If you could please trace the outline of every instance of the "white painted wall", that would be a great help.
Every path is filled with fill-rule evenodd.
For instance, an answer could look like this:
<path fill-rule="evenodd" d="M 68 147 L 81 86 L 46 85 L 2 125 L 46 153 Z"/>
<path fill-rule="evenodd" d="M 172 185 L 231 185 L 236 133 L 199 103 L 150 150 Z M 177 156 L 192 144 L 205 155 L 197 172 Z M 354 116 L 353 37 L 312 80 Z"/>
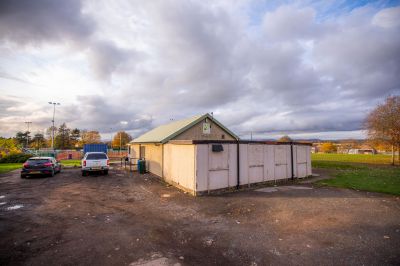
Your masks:
<path fill-rule="evenodd" d="M 222 144 L 224 150 L 221 152 L 212 152 L 212 144 L 197 144 L 196 147 L 196 191 L 206 191 L 236 186 L 237 175 L 236 156 L 237 144 Z"/>
<path fill-rule="evenodd" d="M 195 184 L 195 145 L 191 144 L 184 145 L 170 144 L 164 144 L 164 149 L 163 178 L 168 182 L 170 181 L 188 190 L 192 191 L 196 191 Z"/>
<path fill-rule="evenodd" d="M 291 154 L 290 145 L 277 145 L 252 143 L 250 144 L 240 144 L 240 185 L 252 184 L 261 182 L 286 179 L 291 178 Z M 220 152 L 212 152 L 212 144 L 196 144 L 196 191 L 201 192 L 224 188 L 233 187 L 237 185 L 237 161 L 236 144 L 223 144 L 224 151 Z M 311 175 L 311 147 L 303 145 L 293 145 L 294 173 L 295 177 L 302 178 Z"/>
<path fill-rule="evenodd" d="M 222 144 L 224 150 L 220 152 L 212 152 L 212 143 L 208 144 L 164 144 L 162 150 L 161 146 L 157 146 L 157 156 L 146 156 L 146 159 L 162 166 L 162 171 L 154 167 L 149 167 L 151 172 L 163 177 L 166 181 L 192 192 L 202 192 L 233 187 L 237 186 L 237 144 Z M 248 185 L 261 182 L 286 179 L 291 178 L 291 160 L 290 145 L 279 145 L 251 143 L 252 144 L 240 144 L 240 185 Z M 301 178 L 311 175 L 311 147 L 303 145 L 293 145 L 294 173 L 295 177 Z M 138 147 L 132 147 L 132 156 L 138 152 Z"/>

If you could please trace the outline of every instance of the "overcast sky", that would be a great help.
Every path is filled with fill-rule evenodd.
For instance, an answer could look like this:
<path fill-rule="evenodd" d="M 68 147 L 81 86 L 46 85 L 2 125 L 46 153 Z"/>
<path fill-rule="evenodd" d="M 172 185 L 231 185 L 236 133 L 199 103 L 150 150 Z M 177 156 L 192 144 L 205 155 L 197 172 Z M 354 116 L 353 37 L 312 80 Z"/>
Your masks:
<path fill-rule="evenodd" d="M 56 111 L 56 126 L 65 121 L 69 127 L 100 131 L 106 140 L 114 132 L 121 129 L 128 131 L 134 136 L 163 123 L 203 113 L 214 112 L 214 116 L 241 137 L 248 137 L 250 133 L 259 138 L 272 138 L 285 134 L 298 138 L 363 138 L 362 122 L 368 112 L 389 95 L 400 95 L 400 9 L 398 1 L 299 1 L 186 1 L 130 1 L 109 1 L 1 0 L 0 6 L 0 136 L 12 136 L 19 130 L 26 130 L 25 121 L 32 121 L 32 132 L 41 132 L 51 125 L 52 111 L 49 101 L 61 102 Z"/>

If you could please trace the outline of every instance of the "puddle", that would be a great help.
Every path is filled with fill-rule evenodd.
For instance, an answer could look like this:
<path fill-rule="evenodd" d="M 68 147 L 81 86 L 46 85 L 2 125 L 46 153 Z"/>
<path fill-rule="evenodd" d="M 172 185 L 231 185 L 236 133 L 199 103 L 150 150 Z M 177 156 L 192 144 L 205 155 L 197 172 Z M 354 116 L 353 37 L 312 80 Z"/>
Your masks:
<path fill-rule="evenodd" d="M 6 197 L 4 195 L 0 195 L 0 199 L 2 199 Z"/>
<path fill-rule="evenodd" d="M 278 189 L 273 187 L 265 187 L 267 188 L 263 188 L 255 190 L 257 192 L 263 192 L 267 193 L 274 192 L 278 191 Z"/>
<path fill-rule="evenodd" d="M 4 205 L 8 202 L 0 202 L 0 206 Z"/>
<path fill-rule="evenodd" d="M 129 266 L 172 266 L 170 265 L 177 266 L 181 266 L 181 264 L 165 257 L 158 253 L 156 253 L 152 255 L 150 259 L 139 259 L 138 261 L 130 263 Z M 182 256 L 180 258 L 181 260 L 184 259 Z"/>
<path fill-rule="evenodd" d="M 280 191 L 297 190 L 310 190 L 314 189 L 312 187 L 300 186 L 281 186 L 277 187 L 268 187 L 255 190 L 257 192 L 261 192 L 268 193 Z"/>
<path fill-rule="evenodd" d="M 281 186 L 283 187 L 279 187 L 279 189 L 286 190 L 309 190 L 313 189 L 312 187 L 300 186 Z"/>
<path fill-rule="evenodd" d="M 10 211 L 11 210 L 15 210 L 19 209 L 23 207 L 23 205 L 19 204 L 17 205 L 11 206 L 6 208 L 6 210 Z"/>

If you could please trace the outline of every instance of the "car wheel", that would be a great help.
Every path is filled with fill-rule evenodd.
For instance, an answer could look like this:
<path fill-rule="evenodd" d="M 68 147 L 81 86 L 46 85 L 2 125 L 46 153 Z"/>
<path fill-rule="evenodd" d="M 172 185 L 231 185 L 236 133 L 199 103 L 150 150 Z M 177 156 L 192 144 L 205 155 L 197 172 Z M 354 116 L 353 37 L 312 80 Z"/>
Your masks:
<path fill-rule="evenodd" d="M 107 175 L 108 175 L 108 170 L 104 170 L 104 174 Z"/>
<path fill-rule="evenodd" d="M 54 169 L 53 169 L 50 174 L 51 177 L 54 177 L 55 173 Z"/>
<path fill-rule="evenodd" d="M 19 176 L 24 179 L 25 177 L 26 179 L 26 175 L 22 174 Z"/>
<path fill-rule="evenodd" d="M 82 171 L 82 176 L 86 176 L 86 172 L 84 171 Z"/>

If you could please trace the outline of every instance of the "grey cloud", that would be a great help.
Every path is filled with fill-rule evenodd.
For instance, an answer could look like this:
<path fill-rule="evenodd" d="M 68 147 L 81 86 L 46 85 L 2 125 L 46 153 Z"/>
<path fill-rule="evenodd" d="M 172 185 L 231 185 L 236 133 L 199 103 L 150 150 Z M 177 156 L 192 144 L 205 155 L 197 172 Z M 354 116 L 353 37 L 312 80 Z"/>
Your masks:
<path fill-rule="evenodd" d="M 0 136 L 12 136 L 17 131 L 22 131 L 27 130 L 26 126 L 24 122 L 29 121 L 34 122 L 30 129 L 32 132 L 36 132 L 42 130 L 50 125 L 51 116 L 43 112 L 43 108 L 31 103 L 28 103 L 26 98 L 22 97 L 18 97 L 5 95 L 0 95 Z"/>
<path fill-rule="evenodd" d="M 114 44 L 112 41 L 99 39 L 92 35 L 96 34 L 97 27 L 97 23 L 89 16 L 82 11 L 83 8 L 81 0 L 60 1 L 46 0 L 24 0 L 18 1 L 6 0 L 0 2 L 0 39 L 23 45 L 51 43 L 67 43 L 71 48 L 83 51 L 88 50 L 88 61 L 98 79 L 107 80 L 112 73 L 120 66 L 129 59 L 133 52 L 127 49 L 123 49 Z"/>
<path fill-rule="evenodd" d="M 400 7 L 395 7 L 391 8 L 388 8 L 383 10 L 379 12 L 373 17 L 372 22 L 375 25 L 386 28 L 399 27 L 400 27 L 400 18 L 399 20 L 400 14 Z"/>
<path fill-rule="evenodd" d="M 2 72 L 0 68 L 0 78 L 4 79 L 13 80 L 11 81 L 16 81 L 29 84 L 33 84 L 23 79 L 9 74 L 5 72 Z"/>
<path fill-rule="evenodd" d="M 303 8 L 299 9 L 294 6 L 287 5 L 289 6 L 281 6 L 276 10 L 272 12 L 267 12 L 263 19 L 263 25 L 265 32 L 269 39 L 282 41 L 286 40 L 301 39 L 313 38 L 317 34 L 319 30 L 319 26 L 315 22 L 315 11 L 311 8 Z"/>
<path fill-rule="evenodd" d="M 359 129 L 366 112 L 387 95 L 399 91 L 399 41 L 395 29 L 377 28 L 371 24 L 373 13 L 360 12 L 337 22 L 316 22 L 313 9 L 299 9 L 293 6 L 287 6 L 267 13 L 256 37 L 248 35 L 246 26 L 234 18 L 235 13 L 230 13 L 192 2 L 173 9 L 168 1 L 161 5 L 148 7 L 151 14 L 149 25 L 158 25 L 145 30 L 158 38 L 156 43 L 151 43 L 152 59 L 159 68 L 155 71 L 131 73 L 135 78 L 126 93 L 135 97 L 148 99 L 146 111 L 154 113 L 159 116 L 180 116 L 216 110 L 221 116 L 221 120 L 236 131 L 308 130 L 312 131 L 351 130 Z M 238 121 L 239 117 L 247 118 L 248 122 Z"/>
<path fill-rule="evenodd" d="M 17 1 L 9 0 L 0 1 L 0 38 L 16 42 L 21 44 L 34 43 L 38 43 L 50 41 L 59 41 L 79 39 L 86 39 L 94 30 L 95 26 L 92 20 L 84 15 L 81 10 L 81 1 L 77 0 L 64 1 L 42 0 L 37 0 L 33 1 L 27 0 L 21 0 Z"/>
<path fill-rule="evenodd" d="M 235 6 L 211 5 L 202 1 L 184 1 L 178 5 L 173 1 L 141 2 L 124 4 L 125 11 L 141 23 L 130 25 L 139 45 L 133 41 L 121 44 L 110 40 L 91 37 L 89 41 L 85 41 L 85 49 L 97 77 L 107 78 L 114 72 L 113 80 L 118 85 L 110 84 L 113 94 L 109 96 L 81 96 L 75 105 L 64 107 L 60 117 L 74 125 L 107 132 L 111 128 L 121 128 L 119 121 L 127 121 L 126 129 L 138 134 L 146 129 L 173 118 L 177 119 L 195 114 L 213 111 L 218 119 L 239 134 L 252 131 L 262 133 L 270 132 L 358 130 L 366 113 L 386 96 L 400 93 L 400 34 L 395 11 L 391 9 L 352 12 L 335 20 L 317 20 L 314 8 L 299 8 L 295 6 L 285 6 L 266 12 L 260 25 L 249 25 L 249 18 Z M 122 24 L 124 35 L 128 29 Z M 138 52 L 137 47 L 141 47 L 143 52 Z M 115 33 L 120 29 L 115 25 Z"/>
<path fill-rule="evenodd" d="M 106 133 L 121 130 L 133 131 L 134 130 L 139 130 L 143 131 L 151 128 L 152 122 L 151 118 L 142 115 L 135 110 L 135 108 L 130 108 L 126 106 L 122 108 L 119 104 L 112 103 L 105 97 L 94 95 L 77 96 L 77 103 L 60 108 L 60 115 L 63 120 L 72 125 L 81 129 L 96 130 Z"/>
<path fill-rule="evenodd" d="M 114 43 L 106 41 L 96 41 L 91 44 L 88 52 L 89 56 L 89 61 L 92 68 L 97 78 L 106 80 L 115 70 L 125 62 L 131 59 L 133 53 L 134 52 L 117 47 Z"/>

